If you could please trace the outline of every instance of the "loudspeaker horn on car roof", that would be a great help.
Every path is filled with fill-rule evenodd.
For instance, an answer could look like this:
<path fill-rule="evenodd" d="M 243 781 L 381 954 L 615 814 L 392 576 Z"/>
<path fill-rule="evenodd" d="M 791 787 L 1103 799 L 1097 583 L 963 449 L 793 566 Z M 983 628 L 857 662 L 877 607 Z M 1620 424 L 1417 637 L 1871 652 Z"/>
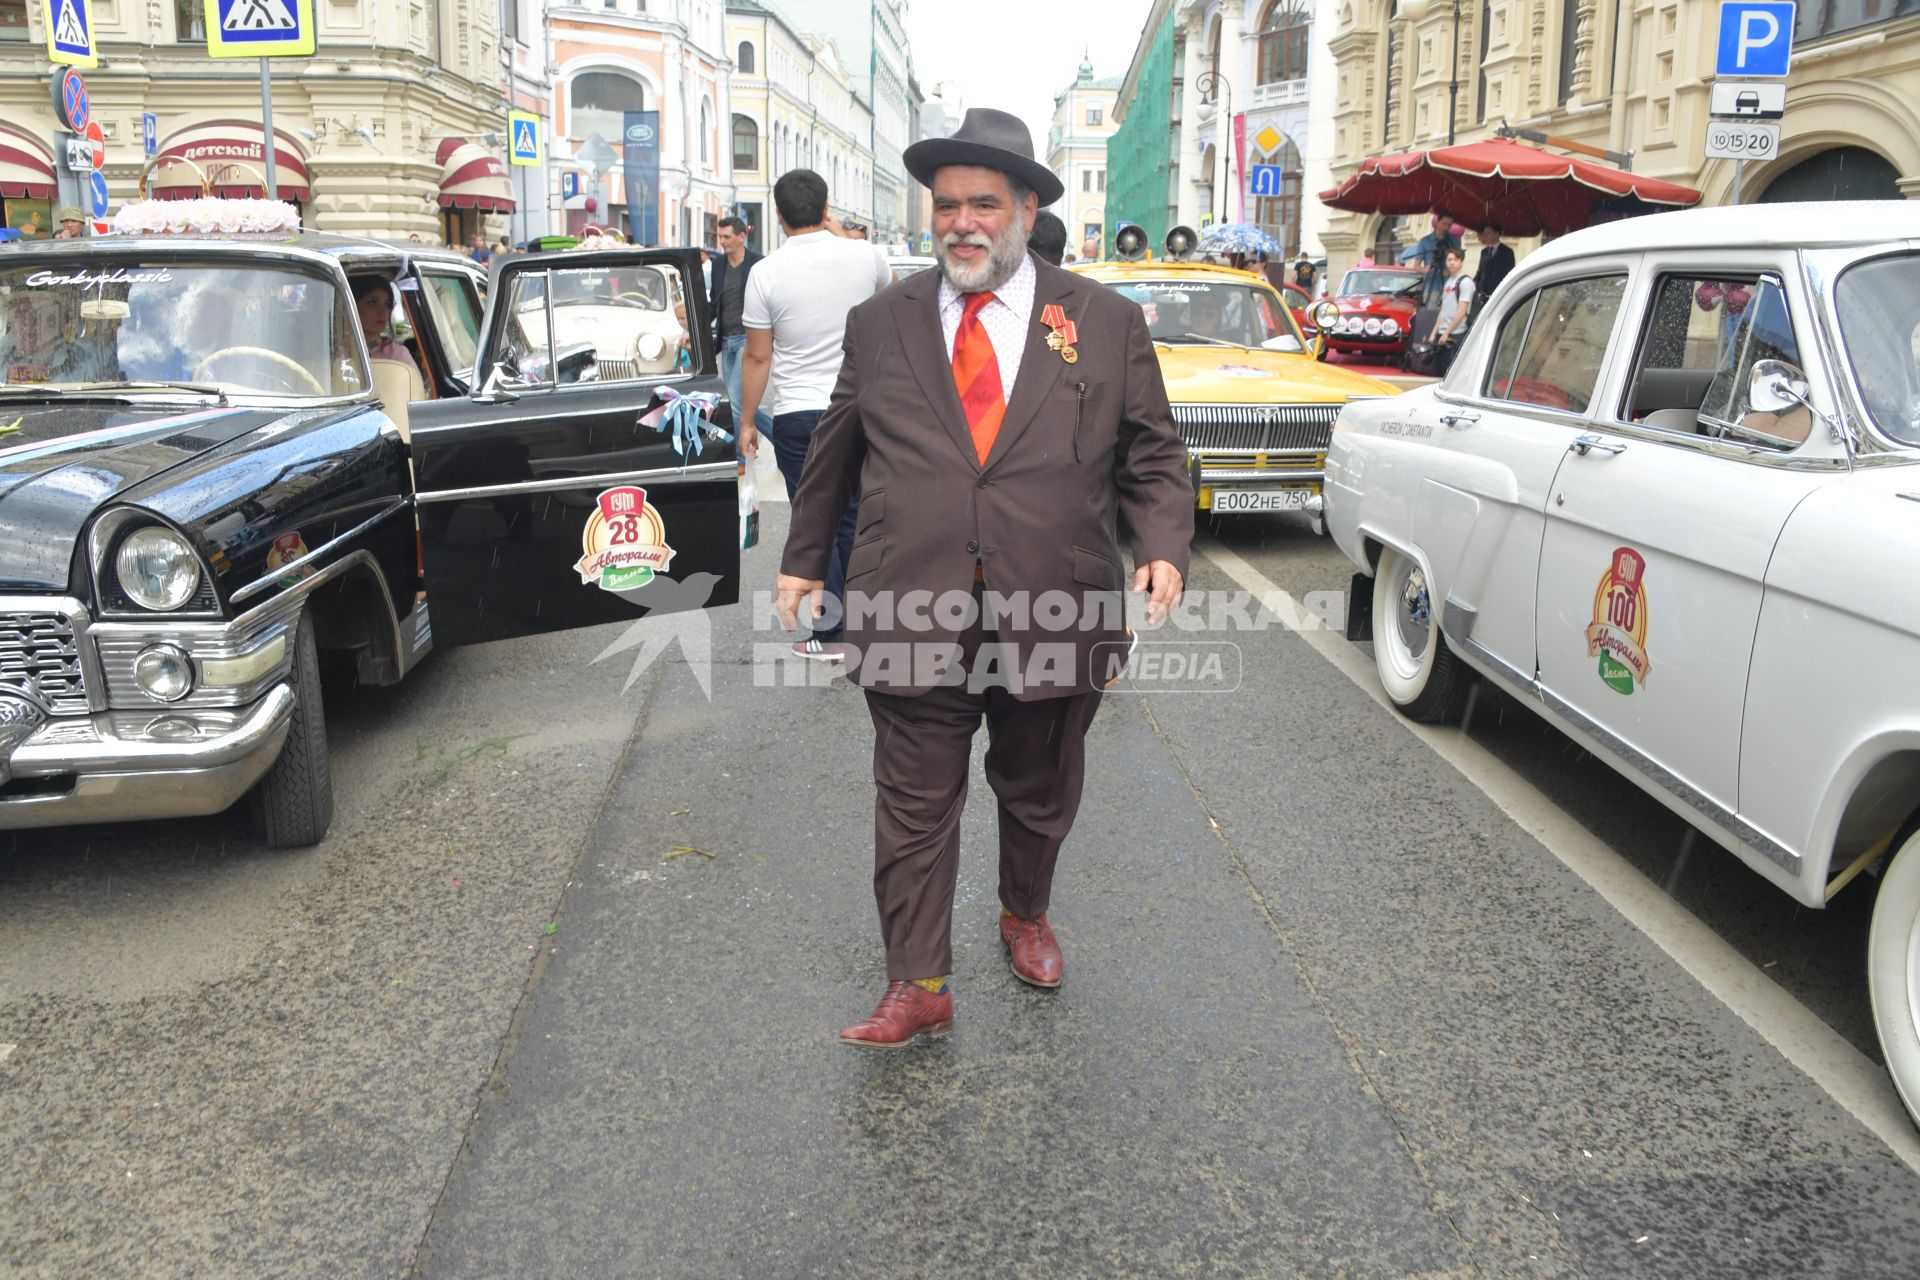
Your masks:
<path fill-rule="evenodd" d="M 1192 229 L 1184 225 L 1177 225 L 1168 232 L 1164 244 L 1167 260 L 1177 262 L 1190 261 L 1196 252 L 1198 244 L 1198 236 Z"/>
<path fill-rule="evenodd" d="M 1148 249 L 1148 239 L 1144 230 L 1136 224 L 1124 223 L 1118 228 L 1114 243 L 1114 256 L 1122 261 L 1135 262 L 1140 261 L 1146 257 Z"/>

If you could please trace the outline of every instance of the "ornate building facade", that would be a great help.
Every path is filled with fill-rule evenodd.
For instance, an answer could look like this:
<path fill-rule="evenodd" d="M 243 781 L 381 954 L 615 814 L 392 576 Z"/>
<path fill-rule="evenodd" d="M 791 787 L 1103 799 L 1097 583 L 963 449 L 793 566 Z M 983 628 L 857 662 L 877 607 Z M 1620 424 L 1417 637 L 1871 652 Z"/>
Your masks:
<path fill-rule="evenodd" d="M 318 54 L 272 60 L 277 194 L 297 204 L 307 225 L 323 229 L 466 244 L 472 237 L 535 233 L 520 211 L 544 205 L 539 180 L 516 181 L 505 162 L 508 107 L 539 103 L 544 74 L 536 0 L 449 0 L 395 5 L 367 0 L 330 0 L 315 7 Z M 260 193 L 265 179 L 259 63 L 208 58 L 202 0 L 113 0 L 92 6 L 101 66 L 84 74 L 106 139 L 105 175 L 113 207 L 135 196 L 145 169 L 141 116 L 156 115 L 160 155 L 181 157 L 158 165 L 148 180 L 156 194 L 191 194 L 198 188 L 194 170 L 220 169 L 223 191 Z M 0 0 L 0 193 L 0 217 L 23 227 L 48 213 L 55 129 L 40 5 L 36 0 Z"/>
<path fill-rule="evenodd" d="M 830 206 L 842 219 L 872 220 L 872 110 L 855 94 L 834 44 L 821 36 L 804 34 L 769 0 L 727 0 L 728 41 L 734 57 L 732 133 L 733 169 L 740 213 L 750 225 L 749 244 L 757 252 L 768 252 L 783 240 L 772 202 L 772 183 L 793 168 L 812 168 L 828 182 Z"/>
<path fill-rule="evenodd" d="M 1050 208 L 1067 227 L 1068 250 L 1079 255 L 1088 241 L 1094 245 L 1096 254 L 1105 237 L 1107 181 L 1107 140 L 1115 130 L 1113 107 L 1121 78 L 1096 79 L 1090 61 L 1082 60 L 1075 81 L 1056 95 L 1044 162 L 1062 182 L 1065 194 Z"/>
<path fill-rule="evenodd" d="M 1400 0 L 1343 0 L 1330 44 L 1336 70 L 1334 183 L 1371 154 L 1438 145 L 1487 138 L 1504 123 L 1629 156 L 1633 171 L 1698 187 L 1709 206 L 1734 202 L 1736 162 L 1704 156 L 1720 6 L 1679 0 L 1475 0 L 1421 4 Z M 1748 162 L 1739 177 L 1741 200 L 1896 198 L 1920 195 L 1920 3 L 1835 0 L 1799 6 L 1780 151 L 1767 162 Z M 1336 213 L 1325 237 L 1335 270 L 1359 256 L 1391 253 L 1403 236 L 1398 220 Z"/>

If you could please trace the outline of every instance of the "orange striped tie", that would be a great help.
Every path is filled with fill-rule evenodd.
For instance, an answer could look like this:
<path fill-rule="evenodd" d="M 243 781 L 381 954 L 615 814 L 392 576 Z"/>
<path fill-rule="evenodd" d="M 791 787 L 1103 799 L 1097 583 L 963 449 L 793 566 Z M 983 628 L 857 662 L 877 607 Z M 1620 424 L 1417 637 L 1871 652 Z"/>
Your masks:
<path fill-rule="evenodd" d="M 997 437 L 1006 409 L 997 358 L 990 338 L 979 318 L 979 311 L 996 296 L 990 292 L 963 294 L 965 310 L 957 332 L 953 355 L 953 368 L 956 385 L 980 463 L 984 466 Z"/>

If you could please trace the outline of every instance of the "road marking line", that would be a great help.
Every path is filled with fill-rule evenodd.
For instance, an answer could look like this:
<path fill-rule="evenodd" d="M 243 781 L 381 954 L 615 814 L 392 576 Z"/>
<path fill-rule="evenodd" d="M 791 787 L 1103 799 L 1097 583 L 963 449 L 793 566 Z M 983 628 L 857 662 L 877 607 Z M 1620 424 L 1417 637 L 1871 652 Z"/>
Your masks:
<path fill-rule="evenodd" d="M 1338 631 L 1313 629 L 1294 632 L 1389 712 L 1394 720 L 1454 769 L 1586 883 L 1673 960 L 1852 1115 L 1913 1170 L 1920 1173 L 1920 1136 L 1886 1073 L 1612 849 L 1560 809 L 1534 785 L 1459 730 L 1416 724 L 1395 710 L 1381 689 L 1372 663 Z M 1231 550 L 1202 534 L 1193 545 L 1210 561 L 1242 587 L 1257 594 L 1276 593 L 1293 612 L 1281 616 L 1308 617 L 1290 595 Z"/>

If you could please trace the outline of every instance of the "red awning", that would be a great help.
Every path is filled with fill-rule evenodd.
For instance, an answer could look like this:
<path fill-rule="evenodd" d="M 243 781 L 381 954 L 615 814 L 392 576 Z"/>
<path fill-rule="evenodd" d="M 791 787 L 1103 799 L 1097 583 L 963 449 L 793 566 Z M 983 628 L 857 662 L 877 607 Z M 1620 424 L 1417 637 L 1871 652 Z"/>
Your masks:
<path fill-rule="evenodd" d="M 442 165 L 438 203 L 443 208 L 476 209 L 510 214 L 516 207 L 507 165 L 503 160 L 470 141 L 457 138 L 442 139 L 435 156 Z"/>
<path fill-rule="evenodd" d="M 1441 211 L 1472 227 L 1496 221 L 1507 235 L 1561 234 L 1588 225 L 1601 206 L 1629 214 L 1693 206 L 1703 197 L 1699 190 L 1502 139 L 1495 139 L 1443 148 L 1370 157 L 1342 184 L 1319 194 L 1328 206 L 1351 212 L 1405 215 Z"/>
<path fill-rule="evenodd" d="M 15 198 L 55 199 L 57 183 L 54 165 L 55 157 L 49 145 L 33 135 L 9 125 L 0 124 L 0 196 Z"/>
<path fill-rule="evenodd" d="M 246 168 L 230 168 L 216 178 L 215 195 L 232 198 L 265 198 L 264 134 L 260 123 L 234 119 L 207 121 L 180 129 L 161 142 L 157 156 L 178 156 L 193 162 L 210 178 L 228 161 Z M 275 128 L 275 183 L 279 199 L 305 202 L 311 198 L 308 156 L 295 136 Z M 201 195 L 198 176 L 185 164 L 161 164 L 152 171 L 149 195 L 159 199 L 190 199 Z"/>

